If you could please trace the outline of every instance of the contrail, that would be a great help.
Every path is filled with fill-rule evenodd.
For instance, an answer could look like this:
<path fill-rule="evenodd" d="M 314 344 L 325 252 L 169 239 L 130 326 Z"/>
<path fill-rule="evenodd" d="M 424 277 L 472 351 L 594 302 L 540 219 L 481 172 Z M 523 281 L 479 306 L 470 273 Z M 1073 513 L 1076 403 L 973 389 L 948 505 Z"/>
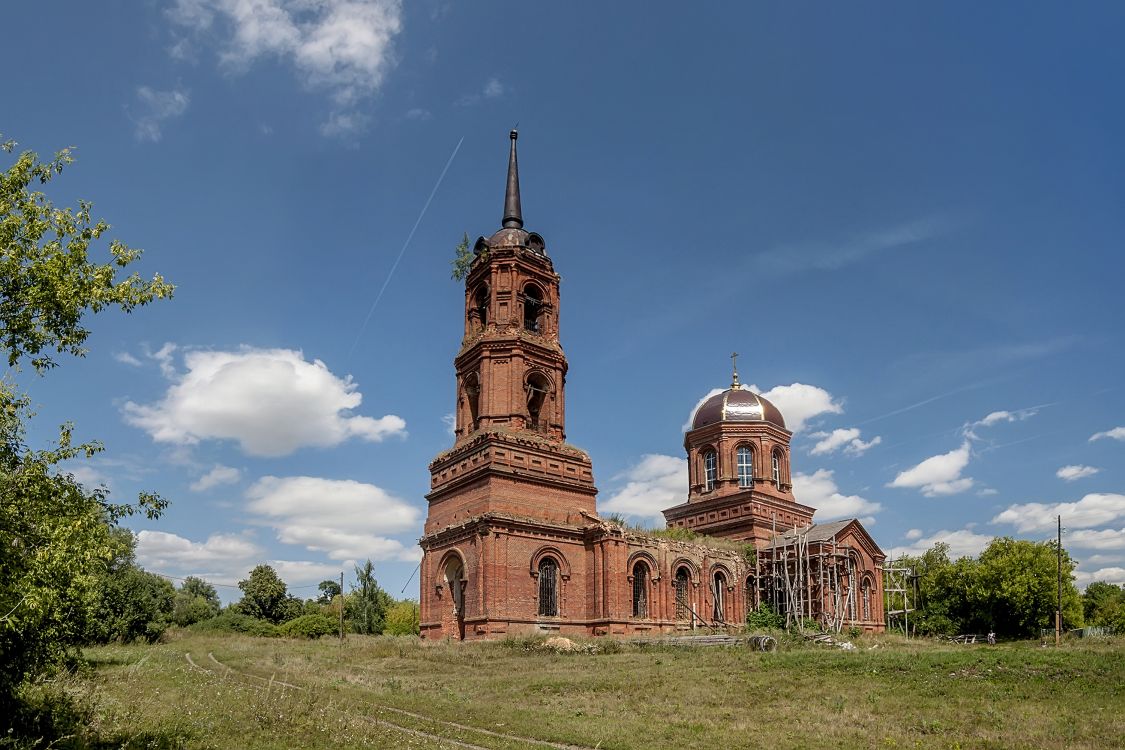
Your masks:
<path fill-rule="evenodd" d="M 445 165 L 404 243 L 382 286 L 376 296 L 367 314 L 347 355 L 347 360 L 349 361 L 364 332 L 388 285 L 404 255 L 414 235 L 456 156 L 464 140 L 464 136 L 462 136 Z"/>

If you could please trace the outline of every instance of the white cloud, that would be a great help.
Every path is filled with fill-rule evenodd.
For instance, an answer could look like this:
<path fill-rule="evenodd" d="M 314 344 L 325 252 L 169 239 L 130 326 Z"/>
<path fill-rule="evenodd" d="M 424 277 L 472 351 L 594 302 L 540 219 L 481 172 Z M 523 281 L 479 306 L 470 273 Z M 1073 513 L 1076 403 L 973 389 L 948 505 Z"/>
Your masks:
<path fill-rule="evenodd" d="M 216 465 L 212 469 L 190 485 L 191 491 L 201 492 L 223 484 L 232 484 L 238 482 L 241 477 L 241 472 L 239 469 L 222 465 Z"/>
<path fill-rule="evenodd" d="M 966 437 L 973 440 L 980 439 L 974 430 L 979 427 L 990 427 L 996 424 L 1023 421 L 1038 414 L 1038 408 L 1027 408 L 1018 410 L 1003 410 L 993 411 L 981 419 L 965 425 L 963 430 Z"/>
<path fill-rule="evenodd" d="M 146 345 L 144 347 L 146 356 L 156 361 L 163 376 L 169 379 L 174 379 L 177 374 L 173 362 L 174 355 L 178 348 L 174 343 L 168 342 L 155 352 L 151 352 Z"/>
<path fill-rule="evenodd" d="M 1091 583 L 1101 581 L 1116 585 L 1125 585 L 1125 568 L 1119 567 L 1106 567 L 1090 572 L 1079 570 L 1075 571 L 1076 584 L 1078 588 L 1083 589 Z"/>
<path fill-rule="evenodd" d="M 451 412 L 445 414 L 440 418 L 445 428 L 446 432 L 450 437 L 455 435 L 456 422 L 455 413 Z"/>
<path fill-rule="evenodd" d="M 1105 431 L 1096 433 L 1089 438 L 1089 441 L 1095 441 L 1100 439 L 1107 438 L 1121 441 L 1125 441 L 1125 426 L 1121 426 Z"/>
<path fill-rule="evenodd" d="M 904 535 L 907 540 L 915 540 L 919 539 L 923 536 L 923 532 L 919 529 L 914 528 L 908 530 Z"/>
<path fill-rule="evenodd" d="M 820 469 L 811 475 L 798 473 L 793 476 L 793 493 L 799 502 L 816 508 L 815 521 L 820 522 L 839 518 L 864 517 L 869 523 L 871 515 L 881 510 L 881 504 L 856 495 L 844 495 L 839 492 L 831 470 Z"/>
<path fill-rule="evenodd" d="M 951 559 L 955 559 L 966 556 L 976 556 L 993 540 L 994 536 L 977 533 L 968 528 L 959 530 L 941 530 L 927 537 L 912 536 L 908 533 L 907 538 L 913 540 L 911 544 L 893 547 L 889 554 L 889 558 L 897 558 L 904 555 L 917 556 L 923 554 L 939 542 L 949 545 L 949 555 Z"/>
<path fill-rule="evenodd" d="M 1015 525 L 1017 531 L 1022 533 L 1055 529 L 1059 514 L 1063 517 L 1064 526 L 1075 529 L 1099 526 L 1121 519 L 1125 519 L 1125 495 L 1113 494 L 1091 493 L 1075 502 L 1050 504 L 1034 503 L 1012 505 L 992 519 L 992 523 L 1003 523 Z"/>
<path fill-rule="evenodd" d="M 483 91 L 483 95 L 487 98 L 497 98 L 503 95 L 505 88 L 497 78 L 493 77 L 486 84 Z"/>
<path fill-rule="evenodd" d="M 687 500 L 688 486 L 688 466 L 687 459 L 658 454 L 647 454 L 642 456 L 640 461 L 621 475 L 628 483 L 601 504 L 600 511 L 663 520 L 662 510 L 681 504 Z"/>
<path fill-rule="evenodd" d="M 103 486 L 109 487 L 109 477 L 101 471 L 91 466 L 87 463 L 80 463 L 73 466 L 68 466 L 64 468 L 65 472 L 71 474 L 77 482 L 84 486 L 87 490 L 91 490 Z"/>
<path fill-rule="evenodd" d="M 794 383 L 789 385 L 780 385 L 763 392 L 755 385 L 744 386 L 749 390 L 758 393 L 775 405 L 781 413 L 789 430 L 795 433 L 803 429 L 807 421 L 818 415 L 828 413 L 843 413 L 842 405 L 834 401 L 832 395 L 827 391 L 819 387 L 800 383 Z M 683 431 L 689 431 L 697 411 L 707 399 L 726 390 L 717 388 L 711 390 L 699 400 L 693 409 L 683 427 Z"/>
<path fill-rule="evenodd" d="M 142 530 L 137 535 L 136 556 L 141 566 L 153 572 L 190 575 L 200 574 L 204 571 L 223 571 L 223 582 L 227 582 L 241 570 L 248 571 L 264 552 L 259 546 L 242 536 L 231 534 L 213 534 L 204 542 L 195 542 L 175 534 L 160 531 Z"/>
<path fill-rule="evenodd" d="M 1100 472 L 1099 468 L 1083 465 L 1067 465 L 1057 470 L 1056 475 L 1057 477 L 1066 481 L 1073 481 L 1094 475 Z"/>
<path fill-rule="evenodd" d="M 1089 549 L 1119 551 L 1125 551 L 1125 528 L 1117 529 L 1066 531 L 1064 522 L 1064 534 L 1063 539 L 1064 547 L 1072 547 L 1082 549 Z"/>
<path fill-rule="evenodd" d="M 999 491 L 993 488 L 980 488 L 976 493 L 977 496 L 984 497 L 994 496 L 999 494 Z"/>
<path fill-rule="evenodd" d="M 279 576 L 290 588 L 315 585 L 324 580 L 331 580 L 336 581 L 341 571 L 350 573 L 355 561 L 350 559 L 339 563 L 323 563 L 310 561 L 270 560 L 268 564 L 277 572 Z M 303 594 L 307 597 L 311 594 Z"/>
<path fill-rule="evenodd" d="M 481 91 L 477 93 L 466 94 L 455 103 L 459 106 L 466 107 L 476 105 L 487 99 L 496 99 L 502 97 L 506 92 L 506 87 L 495 77 L 491 77 L 485 84 Z"/>
<path fill-rule="evenodd" d="M 955 223 L 945 217 L 933 216 L 871 232 L 844 240 L 830 243 L 810 243 L 782 245 L 753 257 L 754 265 L 772 273 L 795 273 L 808 270 L 831 271 L 859 262 L 876 253 L 907 248 L 948 232 Z"/>
<path fill-rule="evenodd" d="M 760 394 L 774 404 L 781 412 L 788 429 L 793 432 L 801 432 L 807 421 L 818 415 L 827 413 L 838 414 L 843 412 L 842 405 L 834 401 L 832 395 L 827 391 L 819 387 L 800 383 L 794 383 L 790 385 L 780 385 Z M 750 386 L 751 391 L 759 392 L 755 386 Z"/>
<path fill-rule="evenodd" d="M 432 119 L 432 113 L 424 108 L 412 108 L 406 112 L 405 118 L 412 120 L 419 120 L 423 121 Z"/>
<path fill-rule="evenodd" d="M 139 367 L 143 366 L 142 361 L 128 352 L 115 352 L 112 357 L 120 363 L 135 367 Z"/>
<path fill-rule="evenodd" d="M 146 431 L 158 442 L 188 445 L 207 439 L 235 439 L 245 453 L 257 456 L 284 456 L 306 446 L 331 447 L 353 437 L 375 442 L 404 433 L 405 423 L 399 416 L 387 415 L 378 419 L 350 414 L 363 400 L 351 378 L 338 378 L 320 361 L 307 362 L 300 351 L 277 349 L 269 350 L 246 347 L 235 352 L 191 351 L 184 356 L 185 374 L 170 373 L 174 381 L 161 401 L 147 406 L 130 402 L 124 404 L 125 421 Z"/>
<path fill-rule="evenodd" d="M 860 439 L 861 432 L 858 428 L 834 429 L 831 433 L 821 432 L 813 433 L 810 437 L 820 439 L 811 450 L 812 455 L 831 454 L 842 448 L 845 454 L 860 456 L 872 447 L 881 443 L 881 437 L 877 436 L 866 442 Z"/>
<path fill-rule="evenodd" d="M 965 491 L 971 487 L 973 482 L 972 478 L 959 476 L 970 460 L 970 443 L 966 440 L 961 447 L 950 452 L 927 458 L 915 466 L 898 474 L 888 487 L 920 488 L 923 494 L 929 497 L 954 494 Z"/>
<path fill-rule="evenodd" d="M 351 112 L 333 112 L 326 121 L 319 126 L 320 133 L 326 137 L 347 138 L 363 133 L 367 128 L 371 118 L 359 113 Z"/>
<path fill-rule="evenodd" d="M 147 86 L 140 86 L 136 92 L 139 114 L 135 122 L 135 137 L 142 141 L 159 142 L 162 137 L 162 126 L 166 121 L 184 114 L 189 106 L 190 100 L 188 92 L 178 89 L 163 91 L 153 89 Z"/>
<path fill-rule="evenodd" d="M 350 108 L 378 91 L 395 62 L 393 43 L 403 26 L 401 0 L 178 0 L 168 14 L 175 23 L 199 35 L 206 33 L 225 35 L 219 59 L 227 70 L 243 72 L 260 58 L 275 58 L 287 61 L 294 66 L 302 83 L 309 88 L 328 92 L 339 108 Z"/>
<path fill-rule="evenodd" d="M 279 541 L 326 553 L 331 559 L 416 560 L 417 551 L 383 535 L 416 529 L 421 521 L 418 509 L 374 485 L 348 480 L 334 480 L 311 477 L 280 477 L 267 476 L 259 480 L 246 491 L 250 511 L 275 530 Z"/>

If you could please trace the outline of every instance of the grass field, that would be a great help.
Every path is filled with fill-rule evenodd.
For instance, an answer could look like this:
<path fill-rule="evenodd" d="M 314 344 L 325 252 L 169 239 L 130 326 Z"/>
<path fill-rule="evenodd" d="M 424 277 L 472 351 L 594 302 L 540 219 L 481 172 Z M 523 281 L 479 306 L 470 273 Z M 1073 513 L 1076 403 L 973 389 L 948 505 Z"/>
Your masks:
<path fill-rule="evenodd" d="M 886 637 L 861 639 L 853 653 L 785 640 L 777 653 L 758 653 L 742 648 L 645 647 L 613 644 L 598 653 L 551 653 L 528 641 L 473 644 L 422 644 L 413 639 L 350 637 L 343 646 L 337 640 L 299 641 L 179 633 L 157 646 L 110 646 L 86 651 L 96 669 L 69 685 L 94 705 L 97 734 L 111 747 L 288 748 L 414 747 L 511 748 L 758 748 L 1120 748 L 1125 737 L 1125 641 L 1070 642 L 1055 650 L 1034 643 L 958 646 Z"/>

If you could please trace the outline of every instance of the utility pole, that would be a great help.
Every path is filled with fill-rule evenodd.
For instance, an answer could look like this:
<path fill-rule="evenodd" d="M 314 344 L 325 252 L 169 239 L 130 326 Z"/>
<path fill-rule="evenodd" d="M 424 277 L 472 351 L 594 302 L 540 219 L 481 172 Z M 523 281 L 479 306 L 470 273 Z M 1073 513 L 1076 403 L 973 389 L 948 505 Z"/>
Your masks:
<path fill-rule="evenodd" d="M 340 601 L 339 624 L 339 636 L 342 643 L 344 640 L 344 606 L 345 602 L 343 589 L 344 581 L 344 574 L 341 570 L 340 577 Z"/>
<path fill-rule="evenodd" d="M 1055 644 L 1057 648 L 1060 644 L 1061 638 L 1061 610 L 1062 580 L 1061 567 L 1062 563 L 1061 532 L 1061 515 L 1058 515 L 1057 548 L 1057 598 Z"/>

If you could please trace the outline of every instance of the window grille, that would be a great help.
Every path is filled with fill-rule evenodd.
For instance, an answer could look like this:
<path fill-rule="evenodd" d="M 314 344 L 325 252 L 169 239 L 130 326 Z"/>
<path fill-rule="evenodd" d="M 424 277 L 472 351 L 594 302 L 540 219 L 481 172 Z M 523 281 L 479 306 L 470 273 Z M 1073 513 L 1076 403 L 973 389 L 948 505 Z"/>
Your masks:
<path fill-rule="evenodd" d="M 538 616 L 553 617 L 558 616 L 559 612 L 558 601 L 558 564 L 553 558 L 545 558 L 539 563 L 538 570 L 539 595 Z"/>
<path fill-rule="evenodd" d="M 746 446 L 740 446 L 737 451 L 737 465 L 739 482 L 739 486 L 744 488 L 753 486 L 753 469 L 752 450 Z"/>
<path fill-rule="evenodd" d="M 755 610 L 756 588 L 756 580 L 754 576 L 748 576 L 745 582 L 745 601 L 747 614 Z"/>
<path fill-rule="evenodd" d="M 871 621 L 871 593 L 870 582 L 865 580 L 862 587 L 863 601 L 863 617 L 865 621 Z"/>
<path fill-rule="evenodd" d="M 853 586 L 849 584 L 847 591 L 847 605 L 849 620 L 854 621 L 857 619 L 857 611 L 856 613 L 857 606 L 856 597 Z"/>
<path fill-rule="evenodd" d="M 674 584 L 675 588 L 676 619 L 681 620 L 686 620 L 690 618 L 690 608 L 688 599 L 688 595 L 690 583 L 690 575 L 687 569 L 682 567 L 677 570 Z"/>
<path fill-rule="evenodd" d="M 705 483 L 705 491 L 709 492 L 714 489 L 717 479 L 717 455 L 714 450 L 709 450 L 704 455 Z"/>
<path fill-rule="evenodd" d="M 643 563 L 639 562 L 634 565 L 633 572 L 633 617 L 644 619 L 648 618 L 647 599 L 647 589 L 648 573 L 647 568 Z"/>

